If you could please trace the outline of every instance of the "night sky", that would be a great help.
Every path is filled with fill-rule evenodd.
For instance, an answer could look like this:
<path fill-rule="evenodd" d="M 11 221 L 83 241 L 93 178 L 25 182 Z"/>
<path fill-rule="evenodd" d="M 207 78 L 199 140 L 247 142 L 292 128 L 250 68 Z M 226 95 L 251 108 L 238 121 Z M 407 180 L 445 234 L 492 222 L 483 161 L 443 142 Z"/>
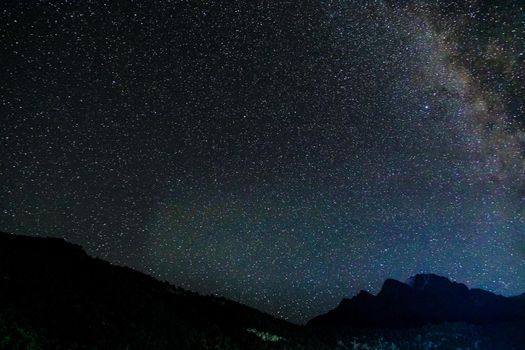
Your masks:
<path fill-rule="evenodd" d="M 61 237 L 83 246 L 89 253 L 118 264 L 126 265 L 200 293 L 222 295 L 295 322 L 304 322 L 364 288 L 375 293 L 387 277 L 403 280 L 416 273 L 430 272 L 505 295 L 525 293 L 525 1 L 153 1 L 1 1 L 0 10 L 0 230 L 15 233 Z"/>

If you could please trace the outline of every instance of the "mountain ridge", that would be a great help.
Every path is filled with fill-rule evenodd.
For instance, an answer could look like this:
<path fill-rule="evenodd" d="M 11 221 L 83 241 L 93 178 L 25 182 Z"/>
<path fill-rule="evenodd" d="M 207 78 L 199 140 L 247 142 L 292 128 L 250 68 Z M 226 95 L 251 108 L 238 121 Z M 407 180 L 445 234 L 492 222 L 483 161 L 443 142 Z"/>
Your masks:
<path fill-rule="evenodd" d="M 303 327 L 285 321 L 234 301 L 214 296 L 204 296 L 184 290 L 127 267 L 114 265 L 100 259 L 91 257 L 79 246 L 62 239 L 15 235 L 0 232 L 0 349 L 27 348 L 30 341 L 39 344 L 33 348 L 76 349 L 194 349 L 206 348 L 229 349 L 241 348 L 267 349 L 269 341 L 292 349 L 325 349 L 324 345 L 314 336 L 306 332 Z M 18 342 L 2 348 L 2 341 L 7 340 Z"/>
<path fill-rule="evenodd" d="M 464 320 L 457 319 L 429 327 L 417 317 L 404 324 L 408 316 L 440 315 L 441 304 L 429 310 L 421 306 L 421 296 L 434 297 L 436 293 L 451 297 L 454 306 L 467 294 L 480 310 L 496 311 L 510 299 L 516 302 L 511 306 L 525 305 L 524 295 L 508 298 L 478 289 L 471 289 L 440 276 L 415 276 L 406 283 L 391 279 L 386 280 L 377 296 L 363 290 L 351 299 L 344 298 L 336 309 L 319 316 L 305 326 L 295 325 L 234 301 L 214 296 L 204 296 L 182 289 L 130 268 L 116 265 L 88 255 L 80 246 L 61 239 L 13 235 L 0 232 L 0 349 L 110 349 L 115 350 L 213 349 L 273 349 L 310 350 L 345 349 L 355 343 L 379 349 L 388 342 L 389 349 L 417 348 L 423 339 L 441 345 L 438 349 L 461 347 L 481 341 L 483 350 L 506 349 L 521 349 L 525 341 L 523 323 L 514 323 L 508 318 L 501 318 L 502 325 L 469 326 Z M 351 322 L 317 322 L 335 311 L 336 316 Z M 415 301 L 413 306 L 399 314 L 400 307 Z M 393 323 L 400 329 L 386 330 Z M 498 321 L 497 317 L 489 321 Z"/>
<path fill-rule="evenodd" d="M 402 328 L 417 327 L 429 324 L 449 322 L 462 322 L 474 324 L 486 324 L 510 321 L 525 321 L 525 303 L 521 302 L 523 296 L 506 297 L 477 288 L 470 289 L 465 285 L 435 274 L 418 274 L 409 278 L 406 283 L 393 279 L 386 279 L 378 294 L 374 295 L 366 291 L 361 291 L 355 296 L 351 298 L 344 298 L 337 307 L 322 315 L 317 316 L 308 321 L 307 325 L 317 327 L 345 327 L 376 328 Z"/>

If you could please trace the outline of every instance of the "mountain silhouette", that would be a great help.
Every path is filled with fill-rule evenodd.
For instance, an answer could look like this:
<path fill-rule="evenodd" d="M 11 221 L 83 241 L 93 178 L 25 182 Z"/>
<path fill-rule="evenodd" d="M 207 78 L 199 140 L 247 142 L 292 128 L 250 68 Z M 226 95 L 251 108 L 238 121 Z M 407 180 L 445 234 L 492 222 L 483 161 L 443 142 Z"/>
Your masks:
<path fill-rule="evenodd" d="M 241 348 L 260 349 L 274 348 L 305 349 L 325 349 L 324 345 L 302 327 L 275 318 L 257 310 L 223 298 L 203 296 L 178 288 L 126 267 L 115 266 L 102 260 L 88 256 L 81 247 L 56 238 L 39 238 L 0 233 L 0 349 L 214 349 L 237 349 Z"/>
<path fill-rule="evenodd" d="M 473 324 L 491 324 L 503 322 L 521 322 L 525 320 L 525 298 L 521 297 L 506 297 L 479 289 L 470 289 L 463 284 L 454 282 L 445 277 L 432 274 L 418 274 L 410 279 L 405 283 L 392 279 L 386 279 L 379 293 L 375 296 L 365 291 L 361 292 L 351 299 L 343 299 L 336 308 L 323 315 L 317 316 L 308 322 L 308 326 L 321 327 L 398 328 L 404 328 L 449 322 L 461 322 Z"/>
<path fill-rule="evenodd" d="M 405 283 L 390 279 L 386 281 L 377 296 L 363 291 L 351 299 L 344 299 L 337 308 L 310 321 L 307 326 L 295 325 L 236 302 L 213 296 L 203 296 L 181 289 L 129 268 L 116 266 L 97 258 L 89 257 L 81 247 L 56 238 L 31 237 L 0 233 L 0 350 L 27 349 L 151 350 L 178 349 L 256 349 L 320 350 L 327 349 L 481 349 L 485 350 L 506 349 L 522 349 L 525 342 L 524 312 L 525 295 L 508 298 L 478 289 L 470 289 L 463 285 L 435 275 L 417 275 Z"/>

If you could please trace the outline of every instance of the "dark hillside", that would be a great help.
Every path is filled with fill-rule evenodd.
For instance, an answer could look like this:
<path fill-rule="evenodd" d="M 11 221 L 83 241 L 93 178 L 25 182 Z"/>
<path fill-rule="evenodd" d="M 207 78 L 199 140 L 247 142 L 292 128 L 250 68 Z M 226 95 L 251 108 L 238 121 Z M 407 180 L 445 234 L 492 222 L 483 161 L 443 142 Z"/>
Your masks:
<path fill-rule="evenodd" d="M 4 349 L 22 348 L 65 349 L 186 349 L 201 348 L 229 349 L 242 348 L 262 349 L 271 348 L 323 348 L 316 339 L 305 334 L 302 328 L 235 302 L 220 298 L 203 296 L 180 289 L 128 268 L 115 266 L 101 260 L 90 257 L 79 247 L 60 239 L 17 236 L 4 233 L 0 235 L 0 330 L 4 332 L 0 345 Z"/>

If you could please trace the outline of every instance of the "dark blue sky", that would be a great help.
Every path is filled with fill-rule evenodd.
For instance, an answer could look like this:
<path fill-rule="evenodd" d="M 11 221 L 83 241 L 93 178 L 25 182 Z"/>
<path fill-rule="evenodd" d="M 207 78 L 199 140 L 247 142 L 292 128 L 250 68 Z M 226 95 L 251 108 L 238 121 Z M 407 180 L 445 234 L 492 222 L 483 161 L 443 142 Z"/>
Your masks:
<path fill-rule="evenodd" d="M 505 1 L 485 6 L 474 1 L 410 1 L 233 2 L 52 2 L 36 3 L 3 2 L 0 6 L 1 73 L 0 229 L 9 232 L 63 237 L 85 247 L 89 253 L 138 269 L 195 291 L 222 295 L 300 323 L 336 305 L 340 299 L 364 289 L 375 292 L 388 276 L 403 280 L 416 273 L 431 272 L 507 295 L 525 292 L 524 182 L 525 10 L 521 1 Z"/>

